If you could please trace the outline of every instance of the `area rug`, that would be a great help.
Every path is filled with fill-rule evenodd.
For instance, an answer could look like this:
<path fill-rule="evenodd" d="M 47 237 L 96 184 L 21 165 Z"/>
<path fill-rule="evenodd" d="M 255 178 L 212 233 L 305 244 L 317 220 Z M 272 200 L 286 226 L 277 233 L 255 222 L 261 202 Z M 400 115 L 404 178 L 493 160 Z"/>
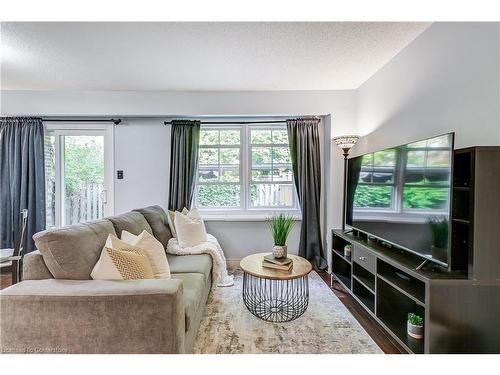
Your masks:
<path fill-rule="evenodd" d="M 235 286 L 225 288 L 218 288 L 210 294 L 209 298 L 195 343 L 194 352 L 202 354 L 246 354 L 269 353 L 305 354 L 376 353 L 383 353 L 377 345 L 315 271 L 309 275 L 310 300 L 307 311 L 300 317 L 292 322 L 280 323 L 271 323 L 260 320 L 247 310 L 242 299 L 242 274 L 241 270 L 235 270 Z"/>

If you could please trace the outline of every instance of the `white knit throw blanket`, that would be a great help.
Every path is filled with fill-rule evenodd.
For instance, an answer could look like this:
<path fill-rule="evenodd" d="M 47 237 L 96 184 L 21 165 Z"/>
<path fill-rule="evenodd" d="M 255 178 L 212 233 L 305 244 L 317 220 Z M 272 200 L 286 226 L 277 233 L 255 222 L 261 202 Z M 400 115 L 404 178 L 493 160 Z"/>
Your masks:
<path fill-rule="evenodd" d="M 213 278 L 212 289 L 219 287 L 225 287 L 234 285 L 234 280 L 233 276 L 228 274 L 226 261 L 224 253 L 220 245 L 215 237 L 207 233 L 207 241 L 195 246 L 182 248 L 179 245 L 178 241 L 175 237 L 170 239 L 168 242 L 166 251 L 170 254 L 179 255 L 208 254 L 212 257 L 213 263 L 212 276 Z"/>

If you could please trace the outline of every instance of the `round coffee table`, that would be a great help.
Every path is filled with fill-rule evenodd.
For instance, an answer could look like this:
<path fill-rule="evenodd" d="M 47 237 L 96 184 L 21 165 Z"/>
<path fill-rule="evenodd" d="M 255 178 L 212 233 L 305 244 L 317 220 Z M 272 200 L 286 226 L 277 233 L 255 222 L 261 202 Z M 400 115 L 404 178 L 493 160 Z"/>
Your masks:
<path fill-rule="evenodd" d="M 289 271 L 276 270 L 263 267 L 262 262 L 264 258 L 268 253 L 259 253 L 248 256 L 241 260 L 240 266 L 244 272 L 243 287 L 243 299 L 246 306 L 251 313 L 261 319 L 271 322 L 284 322 L 291 321 L 298 318 L 306 311 L 309 300 L 308 275 L 312 269 L 310 262 L 300 256 L 292 255 L 287 256 L 293 260 L 293 268 Z"/>

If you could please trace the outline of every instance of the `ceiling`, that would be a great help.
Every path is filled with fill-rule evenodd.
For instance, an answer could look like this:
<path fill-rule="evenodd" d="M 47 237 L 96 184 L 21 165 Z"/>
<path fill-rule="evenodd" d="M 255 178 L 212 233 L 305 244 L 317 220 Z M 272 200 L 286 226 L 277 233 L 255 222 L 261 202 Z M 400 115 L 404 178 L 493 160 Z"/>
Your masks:
<path fill-rule="evenodd" d="M 428 27 L 430 23 L 388 23 L 384 22 L 362 23 L 342 22 L 320 23 L 120 23 L 115 22 L 95 23 L 1 23 L 1 88 L 5 90 L 337 90 L 357 88 Z"/>

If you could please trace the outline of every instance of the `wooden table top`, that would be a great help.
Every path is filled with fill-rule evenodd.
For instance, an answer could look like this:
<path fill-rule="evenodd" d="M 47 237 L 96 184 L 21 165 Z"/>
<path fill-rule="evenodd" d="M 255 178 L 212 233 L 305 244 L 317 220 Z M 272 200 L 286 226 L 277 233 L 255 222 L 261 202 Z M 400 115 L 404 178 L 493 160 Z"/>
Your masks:
<path fill-rule="evenodd" d="M 287 258 L 291 258 L 293 262 L 293 268 L 289 271 L 277 270 L 263 267 L 262 263 L 265 255 L 272 254 L 267 252 L 265 253 L 257 253 L 246 257 L 240 261 L 240 266 L 243 270 L 245 272 L 251 275 L 261 278 L 276 280 L 288 280 L 302 277 L 310 273 L 312 269 L 311 263 L 306 259 L 296 255 L 289 254 Z"/>

